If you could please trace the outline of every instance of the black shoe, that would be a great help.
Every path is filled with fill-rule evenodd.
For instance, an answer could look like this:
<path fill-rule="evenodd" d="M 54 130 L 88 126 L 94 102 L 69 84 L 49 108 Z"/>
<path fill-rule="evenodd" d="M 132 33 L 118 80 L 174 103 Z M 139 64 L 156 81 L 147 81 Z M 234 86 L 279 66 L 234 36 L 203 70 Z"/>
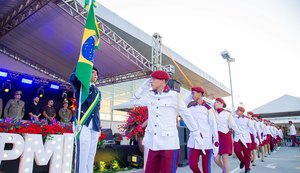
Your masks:
<path fill-rule="evenodd" d="M 264 162 L 264 160 L 261 160 L 261 162 Z"/>
<path fill-rule="evenodd" d="M 258 158 L 260 158 L 260 155 L 258 155 Z"/>
<path fill-rule="evenodd" d="M 256 166 L 256 163 L 253 163 L 252 166 Z"/>
<path fill-rule="evenodd" d="M 243 169 L 244 167 L 244 163 L 241 162 L 240 165 L 240 169 Z"/>
<path fill-rule="evenodd" d="M 253 163 L 253 160 L 251 160 L 251 163 Z"/>
<path fill-rule="evenodd" d="M 246 172 L 244 173 L 250 173 L 250 169 L 248 169 L 244 171 Z"/>

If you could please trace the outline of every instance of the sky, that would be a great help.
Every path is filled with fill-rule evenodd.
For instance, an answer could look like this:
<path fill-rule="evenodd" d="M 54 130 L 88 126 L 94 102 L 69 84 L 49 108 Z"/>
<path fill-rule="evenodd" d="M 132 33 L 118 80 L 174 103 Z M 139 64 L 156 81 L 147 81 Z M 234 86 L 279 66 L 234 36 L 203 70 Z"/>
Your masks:
<path fill-rule="evenodd" d="M 248 110 L 252 110 L 285 94 L 300 97 L 300 24 L 300 0 L 294 0 L 196 0 L 96 0 L 101 4 L 134 25 L 150 35 L 156 32 L 162 36 L 162 42 L 167 46 L 192 63 L 229 88 L 230 88 L 228 68 L 228 64 L 221 56 L 220 51 L 228 50 L 230 54 L 235 60 L 231 65 L 234 98 L 235 106 L 242 104 Z M 231 99 L 229 97 L 224 99 L 231 108 Z"/>

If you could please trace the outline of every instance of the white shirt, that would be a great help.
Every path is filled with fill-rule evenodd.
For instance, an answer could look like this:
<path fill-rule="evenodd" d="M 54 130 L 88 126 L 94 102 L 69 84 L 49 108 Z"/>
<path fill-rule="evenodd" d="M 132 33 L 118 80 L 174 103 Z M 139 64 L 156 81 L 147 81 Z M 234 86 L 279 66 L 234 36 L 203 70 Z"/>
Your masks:
<path fill-rule="evenodd" d="M 291 127 L 289 128 L 290 130 L 290 135 L 296 135 L 296 129 L 294 125 L 293 124 L 289 126 Z"/>
<path fill-rule="evenodd" d="M 266 125 L 266 133 L 269 135 L 271 135 L 270 126 L 268 125 Z"/>
<path fill-rule="evenodd" d="M 256 133 L 258 137 L 258 138 L 260 141 L 261 142 L 262 142 L 261 133 L 262 133 L 260 125 L 260 122 L 254 121 L 254 127 L 257 133 Z"/>
<path fill-rule="evenodd" d="M 232 128 L 235 132 L 239 134 L 241 133 L 234 120 L 232 116 L 231 112 L 229 112 L 225 110 L 224 110 L 220 112 L 217 112 L 216 110 L 216 118 L 218 130 L 219 131 L 225 134 L 229 132 L 229 128 Z"/>
<path fill-rule="evenodd" d="M 280 129 L 278 130 L 279 136 L 279 137 L 283 139 L 283 134 L 282 129 Z"/>
<path fill-rule="evenodd" d="M 145 135 L 143 139 L 143 145 L 150 149 L 155 151 L 160 150 L 174 150 L 180 148 L 179 141 L 177 126 L 177 112 L 179 111 L 180 115 L 182 116 L 185 123 L 193 135 L 197 136 L 196 134 L 200 135 L 197 125 L 194 120 L 190 112 L 185 104 L 182 99 L 179 98 L 179 93 L 171 90 L 167 91 L 168 92 L 156 93 L 147 89 L 143 88 L 143 84 L 135 93 L 132 99 L 134 106 L 148 106 L 148 124 L 145 130 Z M 200 149 L 200 146 L 196 146 L 196 148 Z"/>
<path fill-rule="evenodd" d="M 246 143 L 251 143 L 252 141 L 251 142 L 250 129 L 250 120 L 246 117 L 235 117 L 234 119 L 244 138 Z M 234 137 L 234 141 L 237 142 L 240 140 L 240 136 L 236 135 Z"/>
<path fill-rule="evenodd" d="M 213 147 L 213 143 L 218 142 L 218 132 L 216 120 L 215 116 L 215 112 L 204 100 L 201 105 L 197 104 L 188 108 L 191 112 L 194 119 L 203 137 L 204 142 L 203 149 L 212 149 Z M 190 135 L 187 146 L 190 148 L 195 148 L 195 141 L 194 136 Z M 186 99 L 186 103 L 189 103 L 191 100 Z"/>

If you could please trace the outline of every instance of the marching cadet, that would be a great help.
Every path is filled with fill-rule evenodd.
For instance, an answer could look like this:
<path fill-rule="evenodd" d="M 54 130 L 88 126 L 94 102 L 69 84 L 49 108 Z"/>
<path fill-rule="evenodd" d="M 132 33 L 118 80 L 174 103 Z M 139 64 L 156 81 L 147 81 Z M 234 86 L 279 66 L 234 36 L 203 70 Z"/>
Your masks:
<path fill-rule="evenodd" d="M 255 127 L 255 120 L 253 120 L 253 114 L 251 111 L 249 115 L 249 113 L 247 113 L 247 117 L 249 118 L 249 127 L 250 127 L 252 128 L 248 128 L 250 133 L 251 141 L 251 160 L 252 166 L 256 166 L 256 149 L 259 144 L 258 138 L 257 135 L 257 131 Z"/>
<path fill-rule="evenodd" d="M 227 106 L 226 105 L 225 101 L 221 98 L 216 98 L 215 101 L 214 105 L 216 112 L 216 118 L 218 131 L 219 143 L 219 150 L 218 155 L 214 158 L 217 165 L 222 169 L 223 173 L 229 173 L 229 158 L 232 154 L 232 143 L 233 145 L 232 139 L 232 135 L 229 128 L 231 128 L 235 131 L 235 135 L 239 137 L 245 146 L 245 141 L 243 137 L 241 132 L 237 126 L 234 120 L 233 121 L 232 113 L 223 109 Z M 221 160 L 222 157 L 222 162 Z"/>
<path fill-rule="evenodd" d="M 212 152 L 215 157 L 218 153 L 219 142 L 218 137 L 218 131 L 215 117 L 215 113 L 213 109 L 209 104 L 208 105 L 204 99 L 203 101 L 204 89 L 198 86 L 194 86 L 191 90 L 191 94 L 186 100 L 186 104 L 188 105 L 188 109 L 190 110 L 195 121 L 203 137 L 204 143 L 203 148 L 206 154 L 203 154 L 201 150 L 195 148 L 195 140 L 193 136 L 190 136 L 187 145 L 190 149 L 189 161 L 189 165 L 193 173 L 201 173 L 201 172 L 198 166 L 199 158 L 202 154 L 202 165 L 203 173 L 211 173 L 211 160 Z"/>
<path fill-rule="evenodd" d="M 267 140 L 266 138 L 267 143 L 266 143 L 268 155 L 271 155 L 271 146 L 272 138 L 270 128 L 269 120 L 266 120 L 265 122 L 266 126 Z M 265 156 L 266 158 L 266 155 Z"/>
<path fill-rule="evenodd" d="M 292 147 L 296 146 L 294 145 L 297 144 L 299 146 L 300 143 L 298 142 L 296 138 L 296 134 L 297 134 L 295 126 L 294 126 L 292 121 L 289 121 L 289 123 L 290 127 L 289 127 L 291 139 L 292 139 Z"/>
<path fill-rule="evenodd" d="M 256 150 L 258 154 L 258 158 L 260 158 L 260 145 L 261 145 L 263 141 L 262 136 L 262 131 L 260 123 L 258 117 L 259 119 L 259 114 L 255 114 L 252 112 L 249 113 L 253 115 L 252 116 L 254 123 L 254 127 L 256 131 L 257 140 L 256 141 L 256 147 L 252 152 L 251 156 L 253 161 L 253 166 L 256 166 Z"/>
<path fill-rule="evenodd" d="M 284 135 L 283 134 L 281 126 L 278 126 L 279 140 L 279 145 L 282 146 L 283 146 Z"/>
<path fill-rule="evenodd" d="M 270 148 L 272 152 L 276 152 L 276 145 L 277 141 L 276 138 L 277 134 L 275 133 L 277 133 L 275 127 L 274 128 L 274 123 L 272 122 L 270 122 L 270 130 L 272 138 L 272 142 L 271 143 Z"/>
<path fill-rule="evenodd" d="M 193 136 L 195 140 L 195 149 L 202 149 L 203 154 L 207 154 L 203 148 L 203 141 L 196 123 L 187 107 L 176 91 L 172 91 L 167 84 L 167 82 L 170 78 L 168 73 L 162 70 L 153 71 L 150 79 L 146 80 L 134 94 L 132 101 L 135 106 L 148 106 L 148 122 L 143 140 L 143 145 L 150 149 L 149 150 L 146 166 L 145 173 L 175 173 L 178 165 L 180 147 L 177 126 L 177 113 L 180 113 L 190 131 L 190 136 Z M 152 90 L 148 89 L 152 88 Z"/>
<path fill-rule="evenodd" d="M 266 134 L 262 118 L 259 117 L 259 114 L 254 114 L 254 118 L 258 119 L 257 120 L 258 133 L 260 141 L 260 145 L 259 143 L 257 151 L 258 153 L 258 158 L 262 157 L 261 158 L 261 162 L 264 162 L 264 157 L 265 153 L 263 152 L 265 152 L 264 148 L 265 142 L 265 135 L 263 134 Z M 261 157 L 260 154 L 260 150 L 261 152 Z"/>
<path fill-rule="evenodd" d="M 266 156 L 267 148 L 267 133 L 266 129 L 265 120 L 261 118 L 259 119 L 260 121 L 260 125 L 262 132 L 261 134 L 262 142 L 260 146 L 262 150 L 261 149 L 262 153 L 262 156 L 261 161 L 264 162 L 264 157 L 268 157 Z"/>
<path fill-rule="evenodd" d="M 22 92 L 20 91 L 15 91 L 14 94 L 14 99 L 10 99 L 7 103 L 4 109 L 4 118 L 13 118 L 15 120 L 20 120 L 24 117 L 25 109 L 25 105 L 24 101 L 21 100 L 20 101 Z"/>
<path fill-rule="evenodd" d="M 245 141 L 246 145 L 243 145 L 243 144 L 240 138 L 236 135 L 234 138 L 234 151 L 236 155 L 240 161 L 240 169 L 244 168 L 245 166 L 245 173 L 249 173 L 250 171 L 251 151 L 253 147 L 252 146 L 252 142 L 251 138 L 250 131 L 253 131 L 254 127 L 251 121 L 248 117 L 244 115 L 245 109 L 241 106 L 239 106 L 236 111 L 237 116 L 234 118 L 239 129 L 240 129 Z"/>

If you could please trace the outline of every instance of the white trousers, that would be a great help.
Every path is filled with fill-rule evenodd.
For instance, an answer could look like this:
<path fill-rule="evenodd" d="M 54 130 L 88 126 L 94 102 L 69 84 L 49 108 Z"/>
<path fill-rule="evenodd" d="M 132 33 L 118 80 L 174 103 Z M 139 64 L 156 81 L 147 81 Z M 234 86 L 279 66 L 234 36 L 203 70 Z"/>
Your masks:
<path fill-rule="evenodd" d="M 79 139 L 76 139 L 75 146 L 76 144 L 75 151 L 75 173 L 93 173 L 94 159 L 96 154 L 98 138 L 99 138 L 100 132 L 95 131 L 90 128 L 86 126 L 82 126 L 81 134 L 80 135 Z"/>

